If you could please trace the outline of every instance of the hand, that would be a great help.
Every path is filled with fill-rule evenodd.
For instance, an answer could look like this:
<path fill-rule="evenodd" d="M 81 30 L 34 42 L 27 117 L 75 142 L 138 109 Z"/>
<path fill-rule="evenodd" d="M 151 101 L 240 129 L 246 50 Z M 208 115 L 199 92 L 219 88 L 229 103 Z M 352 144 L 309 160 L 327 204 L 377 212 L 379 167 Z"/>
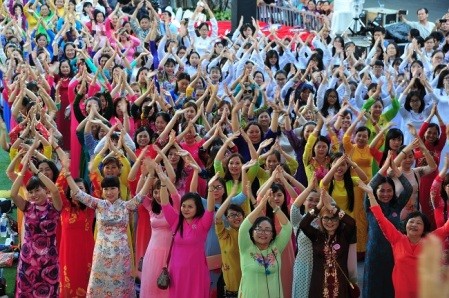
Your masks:
<path fill-rule="evenodd" d="M 273 144 L 274 139 L 272 138 L 264 140 L 261 144 L 260 142 L 259 148 L 261 149 L 265 148 L 271 144 L 272 142 Z"/>
<path fill-rule="evenodd" d="M 360 188 L 368 194 L 373 194 L 373 190 L 371 186 L 369 184 L 365 184 L 363 181 L 359 180 L 358 185 L 359 189 Z"/>
<path fill-rule="evenodd" d="M 258 162 L 257 161 L 256 159 L 252 159 L 246 163 L 242 165 L 242 170 L 246 171 L 247 170 Z"/>
<path fill-rule="evenodd" d="M 216 179 L 217 181 L 219 177 L 219 173 L 216 173 L 209 181 L 208 183 L 208 187 L 211 188 L 214 181 L 215 183 Z"/>
<path fill-rule="evenodd" d="M 416 129 L 412 123 L 407 123 L 407 127 L 409 131 L 412 136 L 417 137 L 418 134 Z"/>

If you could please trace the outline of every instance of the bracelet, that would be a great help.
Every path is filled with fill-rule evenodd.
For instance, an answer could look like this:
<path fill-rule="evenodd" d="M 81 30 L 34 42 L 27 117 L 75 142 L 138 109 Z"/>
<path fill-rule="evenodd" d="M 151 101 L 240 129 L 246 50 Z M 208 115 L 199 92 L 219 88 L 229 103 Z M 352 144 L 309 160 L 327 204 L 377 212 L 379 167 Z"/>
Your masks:
<path fill-rule="evenodd" d="M 25 139 L 21 136 L 17 137 L 23 141 Z"/>
<path fill-rule="evenodd" d="M 60 147 L 58 144 L 58 146 L 54 148 L 55 151 L 61 148 Z"/>
<path fill-rule="evenodd" d="M 274 214 L 280 210 L 280 208 L 278 205 L 274 210 L 273 208 L 273 212 Z"/>
<path fill-rule="evenodd" d="M 404 153 L 404 155 L 407 155 L 407 153 L 403 150 L 402 149 L 400 153 Z"/>
<path fill-rule="evenodd" d="M 166 185 L 162 185 L 161 183 L 161 187 L 166 187 Z"/>

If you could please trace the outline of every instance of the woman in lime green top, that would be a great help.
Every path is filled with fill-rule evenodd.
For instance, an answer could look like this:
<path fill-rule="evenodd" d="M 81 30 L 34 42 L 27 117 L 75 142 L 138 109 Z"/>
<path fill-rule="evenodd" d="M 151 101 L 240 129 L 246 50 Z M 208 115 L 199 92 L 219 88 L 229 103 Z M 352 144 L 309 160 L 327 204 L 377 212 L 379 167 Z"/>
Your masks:
<path fill-rule="evenodd" d="M 400 104 L 398 100 L 395 96 L 393 88 L 391 83 L 389 83 L 388 90 L 392 99 L 391 106 L 388 110 L 384 111 L 384 105 L 383 101 L 379 97 L 381 90 L 381 84 L 377 84 L 376 90 L 369 98 L 365 103 L 362 108 L 364 110 L 370 112 L 371 116 L 364 125 L 371 131 L 369 142 L 375 137 L 377 132 L 375 129 L 376 124 L 383 127 L 389 123 L 398 113 L 400 108 Z"/>
<path fill-rule="evenodd" d="M 291 240 L 292 226 L 286 216 L 279 207 L 275 204 L 271 189 L 263 198 L 254 211 L 250 213 L 240 226 L 238 241 L 239 241 L 240 255 L 242 275 L 239 291 L 239 297 L 245 298 L 252 297 L 264 298 L 267 297 L 284 297 L 282 287 L 282 280 L 280 275 L 281 269 L 281 254 L 287 244 Z M 269 218 L 261 215 L 268 202 L 273 208 L 273 212 L 278 220 L 282 227 L 280 232 L 277 236 L 273 221 Z"/>
<path fill-rule="evenodd" d="M 238 192 L 242 192 L 242 167 L 244 163 L 243 158 L 239 153 L 232 153 L 229 157 L 225 158 L 226 151 L 230 148 L 236 147 L 235 146 L 232 141 L 235 140 L 240 133 L 237 133 L 228 138 L 218 152 L 214 161 L 214 166 L 215 172 L 219 174 L 219 176 L 225 180 L 227 193 L 231 193 L 234 183 L 234 181 L 238 181 L 239 185 L 237 191 Z M 249 169 L 247 175 L 249 181 L 251 184 L 254 180 L 260 167 L 258 162 L 255 162 Z M 247 141 L 251 156 L 251 160 L 257 160 L 257 153 L 254 147 L 250 141 Z M 249 199 L 247 197 L 241 206 L 245 213 L 247 214 L 251 211 L 250 203 Z M 227 160 L 225 168 L 223 161 L 225 160 Z"/>

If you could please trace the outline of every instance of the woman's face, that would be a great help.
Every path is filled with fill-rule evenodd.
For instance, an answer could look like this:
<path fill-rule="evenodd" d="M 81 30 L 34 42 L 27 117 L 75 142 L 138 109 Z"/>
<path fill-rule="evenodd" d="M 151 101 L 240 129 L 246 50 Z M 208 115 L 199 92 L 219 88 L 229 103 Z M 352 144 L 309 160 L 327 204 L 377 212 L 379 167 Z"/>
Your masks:
<path fill-rule="evenodd" d="M 152 196 L 155 201 L 159 204 L 161 204 L 160 195 L 160 189 L 156 188 L 154 188 L 152 192 Z"/>
<path fill-rule="evenodd" d="M 150 137 L 147 131 L 141 131 L 141 132 L 137 134 L 136 138 L 137 144 L 138 144 L 140 148 L 142 148 L 148 145 L 150 141 Z"/>
<path fill-rule="evenodd" d="M 136 95 L 139 96 L 141 95 L 141 90 L 139 86 L 134 84 L 134 85 L 131 86 L 131 88 Z"/>
<path fill-rule="evenodd" d="M 198 29 L 201 37 L 205 39 L 205 37 L 206 39 L 209 33 L 209 30 L 207 25 L 203 25 Z"/>
<path fill-rule="evenodd" d="M 27 195 L 28 200 L 30 203 L 34 203 L 38 205 L 41 205 L 45 203 L 47 199 L 47 190 L 44 188 L 40 186 L 39 187 L 28 191 L 28 197 Z"/>
<path fill-rule="evenodd" d="M 273 229 L 271 225 L 267 220 L 260 222 L 258 226 L 253 230 L 253 238 L 256 245 L 267 246 L 269 245 L 273 238 Z"/>
<path fill-rule="evenodd" d="M 106 188 L 102 188 L 102 194 L 103 198 L 104 198 L 110 202 L 113 203 L 119 198 L 120 190 L 118 187 L 104 187 Z"/>
<path fill-rule="evenodd" d="M 304 138 L 307 142 L 307 140 L 310 135 L 314 130 L 315 129 L 315 125 L 311 124 L 310 124 L 304 127 Z"/>
<path fill-rule="evenodd" d="M 95 17 L 96 22 L 99 23 L 103 23 L 104 19 L 104 15 L 101 13 L 97 13 Z"/>
<path fill-rule="evenodd" d="M 199 62 L 200 59 L 198 55 L 194 53 L 195 54 L 191 54 L 190 56 L 190 60 L 189 58 L 190 65 L 194 66 L 194 67 L 198 66 Z"/>
<path fill-rule="evenodd" d="M 323 158 L 327 156 L 329 148 L 328 147 L 327 143 L 326 143 L 322 141 L 318 141 L 316 144 L 314 150 L 316 158 L 317 157 Z"/>
<path fill-rule="evenodd" d="M 286 83 L 286 76 L 283 74 L 278 74 L 275 78 L 277 84 L 281 89 Z"/>
<path fill-rule="evenodd" d="M 89 113 L 91 108 L 94 106 L 95 106 L 97 111 L 99 110 L 98 102 L 95 100 L 89 100 L 86 105 L 86 112 L 88 112 Z"/>
<path fill-rule="evenodd" d="M 163 118 L 162 116 L 158 116 L 155 121 L 155 126 L 158 133 L 162 133 L 165 128 L 167 124 L 167 123 Z"/>
<path fill-rule="evenodd" d="M 254 80 L 255 81 L 257 85 L 261 86 L 264 82 L 264 78 L 262 74 L 261 73 L 257 73 L 256 75 L 255 73 Z"/>
<path fill-rule="evenodd" d="M 381 202 L 386 203 L 390 202 L 393 197 L 394 193 L 392 185 L 389 185 L 391 184 L 385 182 L 380 185 L 376 191 L 378 199 Z"/>
<path fill-rule="evenodd" d="M 179 92 L 184 93 L 185 93 L 187 88 L 190 83 L 190 81 L 186 79 L 182 79 L 182 80 L 177 81 L 178 89 Z"/>
<path fill-rule="evenodd" d="M 100 127 L 99 131 L 98 136 L 100 140 L 105 136 L 107 136 L 105 135 L 109 132 L 105 129 L 106 128 Z"/>
<path fill-rule="evenodd" d="M 245 38 L 246 38 L 252 35 L 253 33 L 253 29 L 252 31 L 251 27 L 248 26 L 244 31 L 243 29 L 243 34 Z"/>
<path fill-rule="evenodd" d="M 266 127 L 268 127 L 269 126 L 271 121 L 270 116 L 267 112 L 264 112 L 260 114 L 258 118 L 258 122 L 261 126 Z"/>
<path fill-rule="evenodd" d="M 215 202 L 221 204 L 223 199 L 223 196 L 225 192 L 225 186 L 219 181 L 217 180 L 212 183 L 212 184 L 209 191 L 213 191 L 212 192 Z"/>
<path fill-rule="evenodd" d="M 81 191 L 86 192 L 87 190 L 83 182 L 76 182 L 76 184 L 79 188 Z"/>
<path fill-rule="evenodd" d="M 414 77 L 421 75 L 421 74 L 423 70 L 422 66 L 418 63 L 413 63 L 411 67 L 411 72 Z"/>
<path fill-rule="evenodd" d="M 185 220 L 192 220 L 194 217 L 197 211 L 196 204 L 195 206 L 195 201 L 192 199 L 188 199 L 184 201 L 181 206 L 181 212 Z"/>
<path fill-rule="evenodd" d="M 196 111 L 195 108 L 190 106 L 191 107 L 186 108 L 184 112 L 184 116 L 187 121 L 191 121 L 196 115 Z"/>
<path fill-rule="evenodd" d="M 342 162 L 337 168 L 337 170 L 334 175 L 334 177 L 338 180 L 342 180 L 345 174 L 349 167 L 348 163 L 346 162 Z M 338 161 L 339 160 L 334 160 L 333 164 L 332 162 L 332 167 L 334 167 Z"/>
<path fill-rule="evenodd" d="M 68 45 L 67 45 L 65 49 L 65 54 L 68 59 L 73 59 L 75 57 L 76 53 L 76 51 L 72 44 Z"/>
<path fill-rule="evenodd" d="M 436 127 L 429 127 L 426 131 L 424 137 L 427 142 L 433 143 L 438 140 L 438 131 Z"/>
<path fill-rule="evenodd" d="M 226 104 L 223 105 L 219 108 L 217 113 L 219 114 L 217 115 L 223 115 L 221 114 L 226 113 L 226 115 L 229 115 L 230 113 L 230 109 L 228 105 Z"/>
<path fill-rule="evenodd" d="M 231 175 L 240 175 L 242 166 L 242 162 L 238 156 L 235 156 L 231 158 L 230 159 L 228 162 L 228 169 Z"/>
<path fill-rule="evenodd" d="M 123 28 L 127 31 L 125 32 L 131 33 L 132 29 L 131 26 L 129 22 L 125 23 L 127 24 L 124 24 Z"/>
<path fill-rule="evenodd" d="M 256 125 L 251 125 L 248 129 L 246 133 L 247 133 L 249 138 L 253 144 L 256 144 L 260 142 L 262 137 L 261 134 L 260 128 Z"/>
<path fill-rule="evenodd" d="M 103 167 L 103 170 L 104 176 L 116 176 L 116 177 L 120 175 L 120 169 L 118 165 L 114 162 L 111 162 L 107 164 Z"/>
<path fill-rule="evenodd" d="M 318 192 L 311 192 L 308 197 L 304 203 L 304 204 L 306 211 L 310 210 L 316 207 L 319 202 L 320 198 L 320 196 Z"/>
<path fill-rule="evenodd" d="M 276 206 L 280 207 L 284 202 L 285 201 L 285 197 L 281 190 L 279 190 L 274 193 L 273 194 L 273 199 L 276 205 Z"/>
<path fill-rule="evenodd" d="M 145 82 L 145 79 L 148 73 L 148 70 L 144 69 L 140 71 L 139 75 L 139 79 L 138 81 L 142 83 Z"/>
<path fill-rule="evenodd" d="M 221 74 L 219 70 L 216 69 L 212 69 L 210 73 L 210 77 L 212 81 L 219 81 L 221 77 Z"/>
<path fill-rule="evenodd" d="M 55 179 L 54 178 L 54 174 L 52 170 L 48 164 L 49 163 L 43 162 L 39 164 L 38 168 L 39 172 L 42 172 L 45 176 L 51 180 Z"/>
<path fill-rule="evenodd" d="M 412 96 L 410 99 L 410 106 L 413 111 L 418 112 L 421 106 L 421 101 L 419 97 L 420 96 Z"/>
<path fill-rule="evenodd" d="M 334 91 L 333 91 L 329 93 L 327 99 L 327 103 L 328 101 L 329 106 L 334 106 L 337 101 L 337 93 Z"/>
<path fill-rule="evenodd" d="M 230 226 L 231 228 L 238 229 L 240 226 L 243 220 L 243 214 L 237 211 L 233 210 L 228 210 L 227 214 L 227 218 Z"/>
<path fill-rule="evenodd" d="M 66 76 L 70 74 L 70 66 L 68 62 L 63 62 L 62 64 L 61 62 L 60 68 L 61 74 Z"/>
<path fill-rule="evenodd" d="M 371 108 L 371 112 L 372 116 L 376 118 L 376 119 L 381 116 L 383 109 L 383 105 L 378 101 L 376 101 Z"/>
<path fill-rule="evenodd" d="M 269 63 L 271 66 L 276 65 L 276 64 L 278 60 L 276 56 L 274 55 L 269 58 Z"/>
<path fill-rule="evenodd" d="M 367 131 L 359 131 L 355 136 L 355 142 L 358 147 L 361 148 L 365 147 L 368 143 L 369 136 Z"/>
<path fill-rule="evenodd" d="M 275 154 L 271 154 L 267 157 L 266 161 L 266 165 L 267 169 L 271 172 L 273 172 L 280 163 L 280 162 L 277 158 Z"/>
<path fill-rule="evenodd" d="M 49 15 L 49 9 L 46 5 L 42 5 L 40 9 L 40 13 L 42 17 L 45 17 Z"/>
<path fill-rule="evenodd" d="M 178 153 L 178 152 L 176 148 L 171 148 L 173 149 L 170 149 L 167 155 L 167 157 L 170 163 L 173 167 L 176 167 L 179 162 L 181 158 Z"/>
<path fill-rule="evenodd" d="M 217 43 L 214 47 L 215 52 L 217 55 L 221 54 L 224 48 L 223 44 L 221 43 Z"/>
<path fill-rule="evenodd" d="M 408 237 L 422 237 L 424 232 L 424 223 L 421 217 L 419 216 L 417 216 L 409 219 L 406 224 L 406 233 Z"/>
<path fill-rule="evenodd" d="M 396 48 L 393 44 L 389 44 L 387 47 L 386 51 L 387 55 L 387 56 L 392 57 L 396 56 L 397 53 Z"/>
<path fill-rule="evenodd" d="M 335 214 L 335 215 L 326 210 L 321 216 L 321 222 L 323 227 L 326 232 L 333 235 L 339 226 L 340 220 L 337 214 Z"/>
<path fill-rule="evenodd" d="M 316 6 L 314 2 L 313 1 L 309 1 L 307 6 L 309 11 L 315 10 Z"/>
<path fill-rule="evenodd" d="M 43 47 L 47 46 L 47 38 L 44 36 L 40 36 L 37 40 L 37 45 L 42 48 Z"/>
<path fill-rule="evenodd" d="M 342 47 L 342 43 L 340 39 L 339 38 L 335 38 L 337 39 L 334 39 L 334 43 L 333 44 L 336 49 L 341 49 Z"/>
<path fill-rule="evenodd" d="M 441 52 L 437 52 L 432 58 L 432 64 L 435 66 L 443 63 L 444 58 L 444 54 Z"/>
<path fill-rule="evenodd" d="M 402 141 L 402 137 L 396 137 L 398 138 L 393 138 L 389 140 L 389 146 L 391 150 L 397 151 L 402 144 L 403 140 Z"/>
<path fill-rule="evenodd" d="M 413 151 L 408 153 L 404 156 L 404 158 L 401 164 L 401 168 L 407 170 L 411 169 L 415 161 L 414 155 Z"/>
<path fill-rule="evenodd" d="M 342 124 L 341 124 L 343 129 L 347 129 L 351 125 L 352 121 L 351 115 L 350 114 L 346 114 L 348 115 L 343 116 L 342 120 Z"/>

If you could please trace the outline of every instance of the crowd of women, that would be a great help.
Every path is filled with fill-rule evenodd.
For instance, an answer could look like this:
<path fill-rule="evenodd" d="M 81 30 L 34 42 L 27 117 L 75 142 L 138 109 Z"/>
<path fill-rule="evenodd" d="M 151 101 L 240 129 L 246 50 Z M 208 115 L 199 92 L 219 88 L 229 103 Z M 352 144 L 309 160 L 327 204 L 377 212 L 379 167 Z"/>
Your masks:
<path fill-rule="evenodd" d="M 397 45 L 384 39 L 384 28 L 375 28 L 371 51 L 362 54 L 352 42 L 330 35 L 328 26 L 305 37 L 298 34 L 280 39 L 274 30 L 267 36 L 262 33 L 256 20 L 245 24 L 241 21 L 233 36 L 220 36 L 213 12 L 205 2 L 199 4 L 190 19 L 173 24 L 171 10 L 156 11 L 148 0 L 115 5 L 102 1 L 49 0 L 32 2 L 6 1 L 1 8 L 0 39 L 0 68 L 3 80 L 3 120 L 0 127 L 1 145 L 12 157 L 6 174 L 13 182 L 11 197 L 17 207 L 22 242 L 16 285 L 16 297 L 135 297 L 135 280 L 140 280 L 140 297 L 349 297 L 357 288 L 357 260 L 365 260 L 363 297 L 418 297 L 417 260 L 425 236 L 430 233 L 448 240 L 449 150 L 446 144 L 449 102 L 449 38 L 437 30 L 425 39 L 411 29 L 410 40 L 402 56 Z M 158 287 L 158 277 L 166 266 L 171 279 L 168 289 Z M 200 12 L 209 16 L 209 22 L 196 22 Z"/>

